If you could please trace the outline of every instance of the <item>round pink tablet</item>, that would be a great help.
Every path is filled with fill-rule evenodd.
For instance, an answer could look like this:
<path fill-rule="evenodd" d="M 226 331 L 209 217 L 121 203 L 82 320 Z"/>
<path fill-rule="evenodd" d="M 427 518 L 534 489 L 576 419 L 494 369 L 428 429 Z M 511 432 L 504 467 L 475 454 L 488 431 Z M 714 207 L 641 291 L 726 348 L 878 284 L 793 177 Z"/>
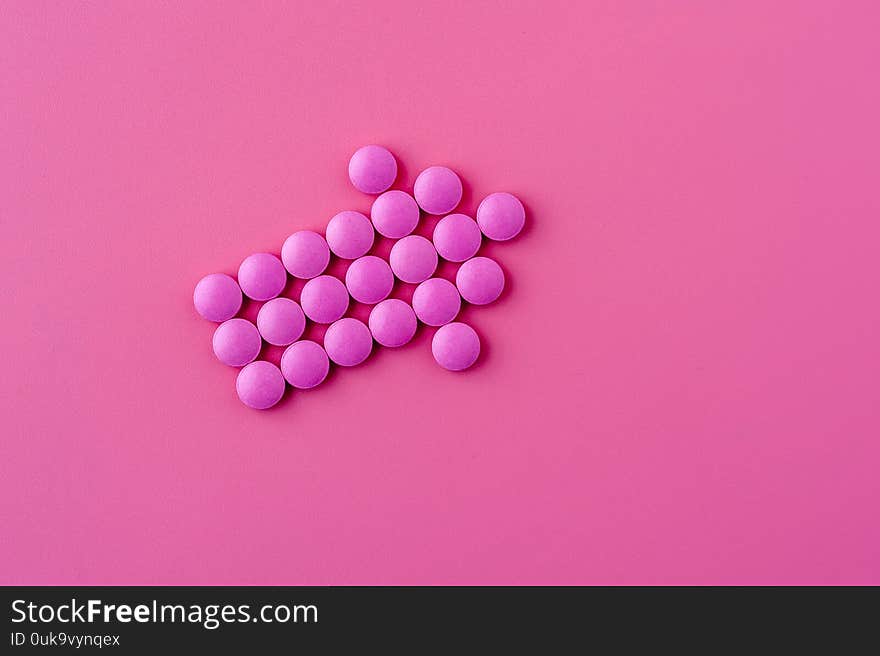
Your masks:
<path fill-rule="evenodd" d="M 450 213 L 460 202 L 462 195 L 462 184 L 457 174 L 449 168 L 440 166 L 433 166 L 426 169 L 419 174 L 414 184 L 414 196 L 420 207 L 430 214 L 438 215 Z"/>
<path fill-rule="evenodd" d="M 331 218 L 326 229 L 326 239 L 330 249 L 337 256 L 344 259 L 355 259 L 367 253 L 373 244 L 375 234 L 372 224 L 368 218 L 360 212 L 352 211 L 343 211 Z"/>
<path fill-rule="evenodd" d="M 442 278 L 432 278 L 421 283 L 414 291 L 412 302 L 412 306 L 418 319 L 429 326 L 441 326 L 453 320 L 460 310 L 461 300 L 459 293 L 455 286 L 447 280 Z"/>
<path fill-rule="evenodd" d="M 250 408 L 260 410 L 267 409 L 275 405 L 283 396 L 285 389 L 284 377 L 278 367 L 267 361 L 257 361 L 249 364 L 240 371 L 236 381 L 236 390 L 241 401 Z"/>
<path fill-rule="evenodd" d="M 389 188 L 397 177 L 397 163 L 392 153 L 384 147 L 376 145 L 366 145 L 357 150 L 350 159 L 348 170 L 350 179 L 355 188 L 362 192 L 370 194 L 378 194 Z"/>
<path fill-rule="evenodd" d="M 394 282 L 394 277 L 392 271 L 387 262 L 379 257 L 369 255 L 359 258 L 351 263 L 346 273 L 346 286 L 352 298 L 359 302 L 367 304 L 374 304 L 386 298 L 391 292 Z"/>
<path fill-rule="evenodd" d="M 439 255 L 448 261 L 461 262 L 473 257 L 479 249 L 481 242 L 481 233 L 476 221 L 463 214 L 451 214 L 441 219 L 436 226 L 433 233 L 433 243 Z"/>
<path fill-rule="evenodd" d="M 305 327 L 305 316 L 299 305 L 294 301 L 288 298 L 275 298 L 265 303 L 259 310 L 256 323 L 259 331 L 265 341 L 275 346 L 286 346 L 296 341 L 302 334 Z"/>
<path fill-rule="evenodd" d="M 376 230 L 383 236 L 394 239 L 399 239 L 411 233 L 417 225 L 420 215 L 419 208 L 414 198 L 407 193 L 399 190 L 391 190 L 380 195 L 373 203 L 370 214 L 372 222 Z"/>
<path fill-rule="evenodd" d="M 329 370 L 329 360 L 327 354 L 321 346 L 313 341 L 305 340 L 293 343 L 285 350 L 280 363 L 283 376 L 293 387 L 300 389 L 308 389 L 318 386 L 326 377 Z"/>
<path fill-rule="evenodd" d="M 404 282 L 411 283 L 419 283 L 430 278 L 438 266 L 438 255 L 432 243 L 427 239 L 418 235 L 408 235 L 394 244 L 390 252 L 389 258 L 391 269 L 398 278 Z"/>
<path fill-rule="evenodd" d="M 311 279 L 323 273 L 329 263 L 330 255 L 329 247 L 324 237 L 314 231 L 302 230 L 294 233 L 287 238 L 282 246 L 281 257 L 283 263 L 288 272 L 296 278 L 305 279 Z"/>
<path fill-rule="evenodd" d="M 417 329 L 417 320 L 413 309 L 404 301 L 397 299 L 387 299 L 375 306 L 369 315 L 368 324 L 373 337 L 380 345 L 388 347 L 399 347 L 404 345 L 412 339 Z"/>
<path fill-rule="evenodd" d="M 372 349 L 372 335 L 364 323 L 354 318 L 342 318 L 330 325 L 327 330 L 324 337 L 324 347 L 330 359 L 335 363 L 342 366 L 354 366 L 361 363 L 369 356 Z"/>
<path fill-rule="evenodd" d="M 480 340 L 475 331 L 468 325 L 458 322 L 454 322 L 442 326 L 435 334 L 432 340 L 432 353 L 437 363 L 444 368 L 451 371 L 460 371 L 468 368 L 476 361 L 480 352 Z"/>
<path fill-rule="evenodd" d="M 193 302 L 198 313 L 205 319 L 215 322 L 221 322 L 234 317 L 242 305 L 242 292 L 237 282 L 229 275 L 218 273 L 206 275 L 197 283 L 193 296 Z"/>
<path fill-rule="evenodd" d="M 462 264 L 456 275 L 456 285 L 461 295 L 466 301 L 475 305 L 484 305 L 492 302 L 498 298 L 504 287 L 505 281 L 504 274 L 501 268 L 494 260 L 484 257 L 475 257 Z"/>
<path fill-rule="evenodd" d="M 242 318 L 234 318 L 220 324 L 214 332 L 212 340 L 213 351 L 218 359 L 224 364 L 235 367 L 241 367 L 253 361 L 259 354 L 262 344 L 259 332 L 254 324 Z"/>
<path fill-rule="evenodd" d="M 263 301 L 276 297 L 283 289 L 287 280 L 286 271 L 280 259 L 274 255 L 267 253 L 257 253 L 249 256 L 241 263 L 238 273 L 238 282 L 245 295 L 254 300 Z"/>
<path fill-rule="evenodd" d="M 482 232 L 490 239 L 498 241 L 506 241 L 516 236 L 523 228 L 525 217 L 525 211 L 521 202 L 514 196 L 505 192 L 499 192 L 488 195 L 480 204 L 476 213 L 476 220 Z"/>
<path fill-rule="evenodd" d="M 306 282 L 301 292 L 300 301 L 302 309 L 307 317 L 313 321 L 325 324 L 334 322 L 344 315 L 348 308 L 349 296 L 345 286 L 339 279 L 328 275 L 321 275 Z"/>

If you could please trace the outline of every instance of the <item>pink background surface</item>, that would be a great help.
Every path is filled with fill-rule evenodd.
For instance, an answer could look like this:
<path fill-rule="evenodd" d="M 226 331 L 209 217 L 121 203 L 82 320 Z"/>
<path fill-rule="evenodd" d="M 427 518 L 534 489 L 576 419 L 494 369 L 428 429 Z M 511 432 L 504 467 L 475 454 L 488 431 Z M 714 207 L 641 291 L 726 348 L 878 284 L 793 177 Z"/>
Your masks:
<path fill-rule="evenodd" d="M 878 11 L 874 2 L 806 2 L 376 3 L 205 4 L 5 2 L 0 10 L 0 208 L 2 224 L 4 372 L 0 379 L 0 583 L 322 584 L 421 583 L 879 583 L 880 348 Z M 528 227 L 516 241 L 483 249 L 505 266 L 510 286 L 497 305 L 464 313 L 486 345 L 481 364 L 466 374 L 449 374 L 432 363 L 427 328 L 401 352 L 386 351 L 263 414 L 248 410 L 234 396 L 234 371 L 216 362 L 210 349 L 211 326 L 191 306 L 192 286 L 206 272 L 234 270 L 251 251 L 274 250 L 297 228 L 321 229 L 335 211 L 370 207 L 346 180 L 346 161 L 357 145 L 384 143 L 400 157 L 402 189 L 428 164 L 450 164 L 465 180 L 464 212 L 490 191 L 511 190 L 527 203 Z"/>

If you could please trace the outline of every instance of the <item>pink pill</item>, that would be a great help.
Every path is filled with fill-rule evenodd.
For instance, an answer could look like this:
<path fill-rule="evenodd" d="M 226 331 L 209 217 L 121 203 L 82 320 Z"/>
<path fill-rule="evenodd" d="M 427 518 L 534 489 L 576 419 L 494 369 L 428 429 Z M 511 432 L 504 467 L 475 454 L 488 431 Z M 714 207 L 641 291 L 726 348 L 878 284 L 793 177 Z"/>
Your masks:
<path fill-rule="evenodd" d="M 367 326 L 363 322 L 351 317 L 341 319 L 330 325 L 327 330 L 324 337 L 324 347 L 330 359 L 335 363 L 342 366 L 354 366 L 361 363 L 369 356 L 372 349 L 372 336 Z"/>
<path fill-rule="evenodd" d="M 270 344 L 278 346 L 286 346 L 296 341 L 302 334 L 305 327 L 305 316 L 299 305 L 294 301 L 288 298 L 275 298 L 265 303 L 260 309 L 257 316 L 257 327 L 264 340 Z"/>
<path fill-rule="evenodd" d="M 300 389 L 310 389 L 320 384 L 327 376 L 329 369 L 329 359 L 324 349 L 317 343 L 307 340 L 292 343 L 285 351 L 281 359 L 281 370 L 284 377 L 293 387 Z"/>
<path fill-rule="evenodd" d="M 213 349 L 217 358 L 224 364 L 235 367 L 241 367 L 253 361 L 259 354 L 262 344 L 259 332 L 254 324 L 242 318 L 234 318 L 220 324 L 215 331 L 212 340 Z"/>
<path fill-rule="evenodd" d="M 442 326 L 435 334 L 432 340 L 432 353 L 437 363 L 444 368 L 451 371 L 459 371 L 469 368 L 478 358 L 480 351 L 480 340 L 475 331 L 468 325 L 458 322 L 454 322 Z"/>
<path fill-rule="evenodd" d="M 440 220 L 433 231 L 433 243 L 440 256 L 449 261 L 456 262 L 462 262 L 474 256 L 481 246 L 481 233 L 476 221 L 463 214 L 451 214 Z"/>
<path fill-rule="evenodd" d="M 397 163 L 392 153 L 384 147 L 376 145 L 366 145 L 357 150 L 350 159 L 348 170 L 350 179 L 355 188 L 362 192 L 370 194 L 378 194 L 389 188 L 397 177 Z"/>
<path fill-rule="evenodd" d="M 462 195 L 462 184 L 457 174 L 449 168 L 440 166 L 433 166 L 426 169 L 419 174 L 414 184 L 414 195 L 419 206 L 429 214 L 439 215 L 451 212 L 460 202 Z"/>
<path fill-rule="evenodd" d="M 429 326 L 440 326 L 448 323 L 453 320 L 460 310 L 461 300 L 459 293 L 455 286 L 447 280 L 442 278 L 432 278 L 421 283 L 414 291 L 412 302 L 412 306 L 418 319 Z"/>
<path fill-rule="evenodd" d="M 411 233 L 417 225 L 420 215 L 419 208 L 413 197 L 405 192 L 398 190 L 391 190 L 380 195 L 373 203 L 370 214 L 372 222 L 376 230 L 383 236 L 394 239 L 399 239 Z"/>
<path fill-rule="evenodd" d="M 386 298 L 391 292 L 394 282 L 394 277 L 392 271 L 387 262 L 377 256 L 364 256 L 352 262 L 346 273 L 346 286 L 352 298 L 359 302 L 367 304 L 374 304 Z"/>
<path fill-rule="evenodd" d="M 245 295 L 254 300 L 263 301 L 276 297 L 283 289 L 287 280 L 286 271 L 280 259 L 274 255 L 267 253 L 257 253 L 249 256 L 241 263 L 238 273 L 238 282 Z"/>
<path fill-rule="evenodd" d="M 399 347 L 404 345 L 412 339 L 417 329 L 417 320 L 413 309 L 404 301 L 397 299 L 387 299 L 375 306 L 369 315 L 368 324 L 373 337 L 380 345 L 388 347 Z"/>
<path fill-rule="evenodd" d="M 484 257 L 475 257 L 463 263 L 456 274 L 456 285 L 461 295 L 466 301 L 475 305 L 484 305 L 492 302 L 499 297 L 504 287 L 505 281 L 504 274 L 501 268 L 494 260 Z"/>
<path fill-rule="evenodd" d="M 367 253 L 373 244 L 375 234 L 372 224 L 368 218 L 360 212 L 352 211 L 343 211 L 331 218 L 326 229 L 326 237 L 330 250 L 339 257 L 345 259 L 355 259 Z"/>
<path fill-rule="evenodd" d="M 236 390 L 241 401 L 250 408 L 260 410 L 267 409 L 277 404 L 284 394 L 285 388 L 284 378 L 278 367 L 271 363 L 264 361 L 257 361 L 249 364 L 240 371 L 236 381 Z"/>
<path fill-rule="evenodd" d="M 232 277 L 225 274 L 216 273 L 205 276 L 197 283 L 193 296 L 193 302 L 198 313 L 205 319 L 215 322 L 222 322 L 236 315 L 242 304 L 242 293 L 238 284 Z"/>
<path fill-rule="evenodd" d="M 482 200 L 476 212 L 476 219 L 482 232 L 490 239 L 498 241 L 506 241 L 516 236 L 523 228 L 525 217 L 525 211 L 521 202 L 514 196 L 506 192 L 492 193 Z"/>
<path fill-rule="evenodd" d="M 342 317 L 348 309 L 349 296 L 345 286 L 339 279 L 328 275 L 321 275 L 306 282 L 301 292 L 300 301 L 302 309 L 307 317 L 313 321 L 324 324 L 331 323 Z"/>
<path fill-rule="evenodd" d="M 432 243 L 424 237 L 416 235 L 410 235 L 397 241 L 391 249 L 389 258 L 391 269 L 398 278 L 404 282 L 411 283 L 419 283 L 430 278 L 438 266 L 438 255 Z"/>
<path fill-rule="evenodd" d="M 287 238 L 282 246 L 281 257 L 284 266 L 290 274 L 297 278 L 304 279 L 311 279 L 323 273 L 329 263 L 330 255 L 329 247 L 324 237 L 314 231 L 302 230 L 294 233 Z"/>

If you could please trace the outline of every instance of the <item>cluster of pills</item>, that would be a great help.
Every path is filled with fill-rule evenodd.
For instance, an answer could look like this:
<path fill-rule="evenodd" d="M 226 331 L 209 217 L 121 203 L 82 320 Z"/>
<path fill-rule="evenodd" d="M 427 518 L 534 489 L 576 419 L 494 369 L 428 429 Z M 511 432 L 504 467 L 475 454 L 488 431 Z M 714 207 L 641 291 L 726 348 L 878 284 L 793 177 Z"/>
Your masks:
<path fill-rule="evenodd" d="M 480 355 L 480 339 L 471 326 L 455 321 L 463 301 L 477 306 L 491 303 L 501 295 L 505 282 L 502 268 L 491 258 L 477 256 L 483 237 L 502 242 L 517 236 L 525 223 L 523 204 L 511 193 L 493 193 L 480 202 L 475 219 L 455 211 L 462 198 L 462 182 L 454 170 L 432 165 L 417 176 L 412 193 L 390 189 L 397 177 L 397 161 L 390 151 L 375 144 L 358 149 L 349 161 L 348 176 L 357 190 L 376 196 L 369 217 L 357 211 L 342 211 L 330 219 L 324 236 L 309 230 L 296 231 L 284 241 L 280 258 L 267 252 L 250 255 L 240 264 L 237 279 L 223 273 L 208 274 L 197 283 L 193 296 L 196 310 L 204 319 L 219 323 L 213 335 L 213 351 L 223 364 L 241 368 L 235 384 L 240 401 L 254 409 L 267 409 L 281 400 L 287 384 L 298 389 L 311 389 L 325 380 L 332 363 L 345 367 L 357 366 L 371 355 L 374 343 L 391 348 L 403 346 L 414 337 L 419 323 L 438 328 L 432 339 L 432 355 L 439 365 L 454 372 L 469 368 Z M 442 216 L 429 239 L 413 234 L 423 212 Z M 285 348 L 279 366 L 258 359 L 264 343 Z M 305 280 L 298 302 L 280 295 L 288 283 L 288 275 Z M 378 234 L 394 241 L 387 261 L 370 253 Z M 245 297 L 261 303 L 255 323 L 237 316 Z M 443 277 L 434 277 L 440 258 L 460 265 L 453 283 Z M 396 279 L 415 286 L 411 303 L 390 296 Z M 303 338 L 308 321 L 327 325 L 322 344 Z M 332 255 L 350 262 L 343 280 L 326 273 Z M 367 323 L 346 315 L 352 301 L 372 306 Z"/>

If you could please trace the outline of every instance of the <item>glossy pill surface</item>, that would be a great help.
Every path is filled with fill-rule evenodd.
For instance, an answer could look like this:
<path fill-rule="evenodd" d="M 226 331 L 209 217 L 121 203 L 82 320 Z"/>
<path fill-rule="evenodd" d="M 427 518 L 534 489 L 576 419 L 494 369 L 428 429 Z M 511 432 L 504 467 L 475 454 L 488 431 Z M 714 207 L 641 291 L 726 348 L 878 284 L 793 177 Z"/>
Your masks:
<path fill-rule="evenodd" d="M 285 287 L 287 279 L 286 271 L 280 259 L 274 255 L 267 253 L 257 253 L 249 256 L 241 263 L 238 273 L 238 282 L 244 294 L 253 300 L 264 301 L 276 297 Z"/>
<path fill-rule="evenodd" d="M 475 257 L 462 264 L 456 275 L 456 286 L 461 295 L 466 301 L 475 305 L 485 305 L 492 302 L 498 298 L 503 290 L 505 283 L 504 273 L 501 268 L 494 260 L 484 257 Z"/>
<path fill-rule="evenodd" d="M 372 336 L 367 326 L 357 319 L 349 317 L 338 320 L 329 326 L 324 337 L 324 347 L 329 358 L 335 363 L 341 366 L 354 366 L 361 363 L 370 355 L 372 348 Z"/>
<path fill-rule="evenodd" d="M 240 371 L 236 380 L 236 391 L 241 401 L 248 407 L 260 410 L 267 409 L 278 403 L 284 394 L 285 384 L 282 374 L 278 367 L 271 363 L 264 361 L 257 361 L 249 364 Z"/>
<path fill-rule="evenodd" d="M 377 232 L 386 238 L 399 239 L 409 234 L 415 229 L 420 217 L 419 207 L 414 198 L 407 193 L 399 190 L 391 190 L 380 195 L 373 203 L 370 214 L 371 220 Z"/>
<path fill-rule="evenodd" d="M 293 387 L 300 389 L 310 389 L 320 384 L 327 376 L 329 369 L 329 359 L 324 349 L 318 343 L 308 340 L 302 340 L 292 344 L 285 350 L 280 363 L 283 376 Z"/>
<path fill-rule="evenodd" d="M 347 259 L 355 259 L 367 253 L 373 245 L 375 234 L 372 223 L 364 214 L 354 211 L 343 211 L 332 217 L 328 223 L 326 231 L 326 240 L 331 251 L 340 258 Z"/>
<path fill-rule="evenodd" d="M 242 304 L 242 292 L 237 282 L 229 275 L 218 273 L 206 275 L 197 283 L 193 296 L 194 305 L 198 313 L 205 319 L 215 322 L 222 322 L 235 316 Z"/>
<path fill-rule="evenodd" d="M 297 278 L 304 279 L 311 279 L 323 273 L 329 263 L 330 257 L 329 247 L 324 237 L 314 231 L 302 230 L 294 233 L 287 238 L 282 246 L 281 257 L 284 266 L 290 274 Z"/>
<path fill-rule="evenodd" d="M 288 298 L 275 298 L 265 303 L 259 310 L 256 323 L 260 334 L 264 340 L 270 344 L 278 346 L 286 346 L 296 341 L 302 334 L 306 323 L 303 311 L 296 302 Z"/>
<path fill-rule="evenodd" d="M 498 241 L 506 241 L 516 236 L 523 229 L 525 218 L 525 210 L 520 200 L 511 194 L 504 192 L 497 192 L 489 195 L 481 201 L 476 213 L 476 220 L 482 232 L 490 239 Z"/>
<path fill-rule="evenodd" d="M 442 278 L 432 278 L 421 283 L 413 292 L 412 307 L 418 319 L 427 325 L 434 326 L 441 326 L 453 320 L 460 310 L 461 300 L 459 293 L 455 286 L 447 280 Z"/>
<path fill-rule="evenodd" d="M 213 333 L 212 344 L 213 350 L 217 358 L 224 364 L 235 367 L 241 367 L 253 361 L 258 355 L 262 346 L 262 342 L 259 332 L 254 324 L 242 318 L 234 318 L 220 324 Z"/>
<path fill-rule="evenodd" d="M 462 198 L 462 183 L 457 174 L 449 168 L 441 166 L 432 166 L 422 171 L 418 176 L 414 184 L 414 196 L 419 206 L 428 213 L 436 215 L 447 214 L 456 208 Z"/>
<path fill-rule="evenodd" d="M 388 149 L 378 145 L 368 145 L 360 148 L 353 154 L 349 162 L 348 171 L 350 179 L 355 188 L 364 193 L 373 194 L 378 194 L 388 189 L 395 181 L 398 169 L 396 159 Z"/>
<path fill-rule="evenodd" d="M 473 219 L 463 214 L 451 214 L 441 219 L 435 227 L 432 239 L 438 254 L 446 260 L 454 262 L 462 262 L 474 256 L 480 248 L 482 236 L 479 226 Z"/>
<path fill-rule="evenodd" d="M 475 331 L 468 325 L 458 322 L 454 322 L 442 326 L 435 334 L 432 340 L 432 353 L 436 362 L 445 369 L 452 371 L 459 371 L 469 368 L 478 358 L 480 351 L 480 340 Z"/>
<path fill-rule="evenodd" d="M 412 340 L 417 328 L 417 319 L 411 306 L 400 299 L 387 299 L 375 306 L 369 315 L 368 326 L 376 342 L 383 346 L 393 348 L 402 346 Z"/>
<path fill-rule="evenodd" d="M 307 317 L 313 321 L 324 324 L 331 323 L 342 317 L 348 309 L 349 297 L 346 287 L 339 279 L 328 275 L 321 275 L 306 282 L 301 292 L 300 301 L 301 308 Z"/>
<path fill-rule="evenodd" d="M 347 270 L 345 279 L 347 288 L 352 298 L 361 303 L 374 304 L 388 297 L 393 287 L 394 278 L 391 268 L 386 261 L 378 257 L 368 255 L 353 261 Z"/>
<path fill-rule="evenodd" d="M 392 271 L 401 281 L 409 283 L 419 283 L 431 277 L 438 266 L 438 255 L 432 243 L 427 239 L 418 235 L 410 235 L 396 242 L 390 251 L 389 260 Z"/>

